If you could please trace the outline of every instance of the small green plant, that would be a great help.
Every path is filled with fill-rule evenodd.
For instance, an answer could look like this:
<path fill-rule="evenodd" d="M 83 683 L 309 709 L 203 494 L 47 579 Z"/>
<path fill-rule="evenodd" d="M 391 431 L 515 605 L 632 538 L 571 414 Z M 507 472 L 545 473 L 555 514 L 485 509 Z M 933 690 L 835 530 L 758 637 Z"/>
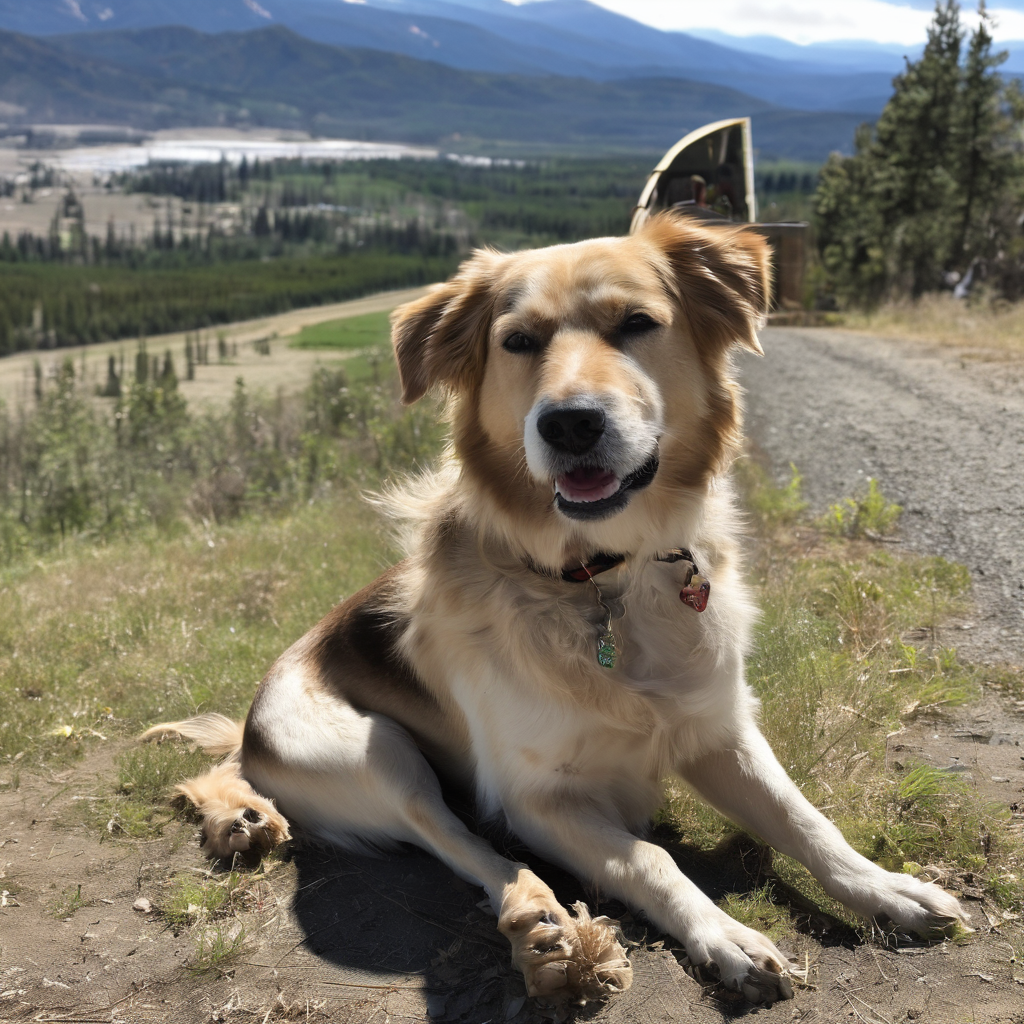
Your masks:
<path fill-rule="evenodd" d="M 957 863 L 974 870 L 981 870 L 986 864 L 986 849 L 991 847 L 991 834 L 997 827 L 1001 814 L 997 808 L 979 801 L 961 777 L 927 765 L 917 765 L 894 785 L 883 823 L 879 823 L 872 855 L 891 869 L 900 870 L 906 862 L 928 863 L 936 859 Z"/>
<path fill-rule="evenodd" d="M 719 906 L 735 920 L 766 935 L 776 943 L 790 931 L 790 916 L 785 907 L 778 905 L 775 901 L 774 886 L 769 882 L 747 893 L 729 893 L 719 902 Z"/>
<path fill-rule="evenodd" d="M 83 907 L 90 905 L 90 901 L 83 897 L 81 883 L 74 887 L 65 888 L 51 906 L 51 914 L 58 919 L 65 919 L 73 916 L 75 912 Z"/>
<path fill-rule="evenodd" d="M 830 534 L 851 538 L 864 538 L 875 539 L 889 534 L 893 531 L 903 510 L 902 506 L 888 501 L 879 489 L 876 479 L 869 478 L 867 493 L 859 498 L 847 498 L 830 506 L 828 512 L 822 517 L 821 524 Z"/>
<path fill-rule="evenodd" d="M 196 948 L 193 954 L 185 963 L 186 969 L 196 974 L 204 974 L 222 970 L 246 950 L 249 937 L 244 926 L 237 926 L 237 930 L 218 925 L 215 927 L 202 929 L 199 933 Z"/>
<path fill-rule="evenodd" d="M 170 894 L 160 908 L 165 919 L 173 925 L 186 926 L 194 924 L 201 920 L 209 920 L 225 913 L 231 908 L 243 881 L 239 872 L 231 872 L 223 878 L 180 876 L 173 880 Z"/>
<path fill-rule="evenodd" d="M 796 521 L 806 509 L 808 504 L 802 493 L 802 476 L 793 462 L 789 464 L 790 478 L 787 483 L 779 485 L 774 482 L 762 467 L 748 458 L 737 463 L 734 472 L 745 499 L 745 504 L 764 526 L 785 525 Z"/>

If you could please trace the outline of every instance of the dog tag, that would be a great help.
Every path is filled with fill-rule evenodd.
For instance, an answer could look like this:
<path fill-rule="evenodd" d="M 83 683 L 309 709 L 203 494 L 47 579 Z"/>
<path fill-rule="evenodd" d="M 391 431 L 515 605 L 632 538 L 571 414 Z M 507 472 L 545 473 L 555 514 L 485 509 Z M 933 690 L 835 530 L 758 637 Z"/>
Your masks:
<path fill-rule="evenodd" d="M 698 574 L 694 573 L 686 585 L 680 592 L 680 598 L 683 603 L 693 608 L 698 612 L 702 612 L 707 608 L 710 592 L 710 581 Z"/>
<path fill-rule="evenodd" d="M 615 637 L 609 629 L 599 637 L 597 660 L 600 665 L 607 668 L 614 668 L 616 659 Z"/>

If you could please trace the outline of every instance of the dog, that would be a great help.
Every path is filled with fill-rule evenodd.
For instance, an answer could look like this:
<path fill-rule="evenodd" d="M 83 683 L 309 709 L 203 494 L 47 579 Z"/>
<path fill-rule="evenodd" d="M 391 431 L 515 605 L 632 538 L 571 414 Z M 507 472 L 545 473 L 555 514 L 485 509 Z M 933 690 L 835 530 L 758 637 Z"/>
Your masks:
<path fill-rule="evenodd" d="M 204 815 L 204 852 L 212 858 L 268 849 L 290 836 L 290 823 L 339 847 L 366 851 L 414 843 L 486 891 L 530 995 L 557 1002 L 597 1000 L 631 985 L 631 969 L 614 921 L 562 907 L 544 880 L 471 832 L 442 799 L 441 780 L 473 791 L 482 816 L 500 819 L 533 851 L 629 905 L 684 945 L 691 963 L 710 967 L 726 986 L 759 1004 L 792 997 L 791 965 L 768 938 L 731 918 L 703 894 L 643 832 L 663 799 L 663 780 L 675 775 L 730 820 L 807 866 L 830 895 L 861 915 L 930 938 L 969 922 L 957 900 L 935 885 L 884 870 L 856 852 L 785 774 L 758 728 L 758 703 L 744 679 L 744 656 L 756 610 L 741 573 L 740 524 L 727 472 L 741 444 L 741 402 L 731 363 L 736 345 L 763 354 L 757 336 L 770 300 L 770 260 L 765 241 L 751 232 L 699 225 L 675 213 L 650 219 L 636 234 L 508 254 L 477 250 L 447 283 L 394 312 L 391 329 L 404 402 L 413 403 L 433 388 L 447 394 L 452 440 L 440 466 L 383 498 L 402 525 L 407 557 L 331 612 L 278 659 L 262 682 L 243 725 L 214 714 L 153 727 L 146 738 L 178 734 L 226 757 L 213 771 L 178 788 Z"/>

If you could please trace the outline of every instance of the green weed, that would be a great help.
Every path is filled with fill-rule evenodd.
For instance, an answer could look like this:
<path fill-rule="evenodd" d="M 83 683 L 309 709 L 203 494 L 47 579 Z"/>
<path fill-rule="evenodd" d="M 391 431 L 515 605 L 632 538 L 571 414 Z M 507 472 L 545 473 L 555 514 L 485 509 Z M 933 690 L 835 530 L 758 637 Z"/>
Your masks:
<path fill-rule="evenodd" d="M 185 963 L 186 969 L 195 974 L 205 974 L 222 970 L 227 967 L 246 951 L 249 944 L 249 936 L 245 928 L 239 925 L 230 929 L 225 926 L 218 926 L 204 929 L 199 933 L 195 950 Z"/>
<path fill-rule="evenodd" d="M 790 524 L 798 520 L 807 507 L 807 503 L 802 494 L 802 476 L 794 464 L 790 463 L 790 480 L 783 485 L 776 484 L 759 464 L 748 458 L 736 463 L 734 474 L 744 497 L 746 506 L 758 520 L 762 527 L 772 527 Z"/>
<path fill-rule="evenodd" d="M 65 888 L 56 900 L 51 904 L 50 911 L 53 917 L 60 919 L 70 918 L 81 908 L 89 906 L 91 902 L 82 896 L 82 887 L 79 883 L 77 886 Z"/>
<path fill-rule="evenodd" d="M 894 531 L 903 508 L 887 500 L 878 487 L 876 479 L 869 479 L 867 493 L 858 498 L 846 498 L 838 503 L 831 505 L 821 521 L 823 528 L 834 535 L 852 538 L 866 537 L 872 539 L 887 535 Z"/>
<path fill-rule="evenodd" d="M 1008 821 L 1010 814 L 979 799 L 963 781 L 955 775 L 927 765 L 917 765 L 890 786 L 888 805 L 880 807 L 883 813 L 877 822 L 878 830 L 872 837 L 871 857 L 893 870 L 901 870 L 906 862 L 927 863 L 938 860 L 969 870 L 980 871 L 986 867 L 992 834 L 999 831 L 1004 818 Z"/>
<path fill-rule="evenodd" d="M 727 914 L 740 923 L 764 934 L 773 941 L 778 942 L 790 931 L 790 916 L 787 910 L 775 902 L 775 894 L 773 884 L 769 882 L 747 893 L 729 893 L 718 904 Z"/>
<path fill-rule="evenodd" d="M 222 915 L 232 908 L 242 882 L 241 874 L 233 871 L 221 878 L 205 877 L 179 876 L 173 879 L 169 896 L 160 904 L 160 910 L 167 922 L 177 926 L 187 926 Z"/>

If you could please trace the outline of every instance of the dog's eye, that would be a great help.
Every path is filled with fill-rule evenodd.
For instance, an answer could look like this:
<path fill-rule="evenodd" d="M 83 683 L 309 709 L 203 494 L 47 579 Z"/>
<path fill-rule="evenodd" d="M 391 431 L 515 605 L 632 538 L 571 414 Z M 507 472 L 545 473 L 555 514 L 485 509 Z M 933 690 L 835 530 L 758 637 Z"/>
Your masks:
<path fill-rule="evenodd" d="M 503 348 L 507 351 L 514 353 L 530 353 L 538 351 L 540 346 L 536 340 L 525 334 L 520 332 L 516 332 L 508 336 L 503 343 Z"/>
<path fill-rule="evenodd" d="M 619 327 L 619 334 L 626 337 L 637 336 L 644 334 L 656 329 L 660 326 L 648 313 L 632 313 Z"/>

